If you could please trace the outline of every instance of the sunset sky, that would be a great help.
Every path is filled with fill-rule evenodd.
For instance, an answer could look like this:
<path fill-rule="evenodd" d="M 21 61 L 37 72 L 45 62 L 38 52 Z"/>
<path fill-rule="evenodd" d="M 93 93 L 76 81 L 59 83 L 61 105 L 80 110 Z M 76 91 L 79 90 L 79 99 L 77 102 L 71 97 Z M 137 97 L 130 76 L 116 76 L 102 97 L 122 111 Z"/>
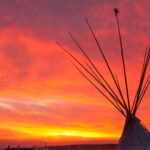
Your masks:
<path fill-rule="evenodd" d="M 123 72 L 121 61 L 119 42 L 117 30 L 117 26 L 113 10 L 114 6 L 120 9 L 119 17 L 122 35 L 129 85 L 129 93 L 132 101 L 136 91 L 140 76 L 145 50 L 150 47 L 150 1 L 144 0 L 137 0 L 135 1 L 127 0 L 41 0 L 0 0 L 0 84 L 0 148 L 9 145 L 15 146 L 19 143 L 23 146 L 32 146 L 34 145 L 43 146 L 45 142 L 49 145 L 85 143 L 113 143 L 117 141 L 121 135 L 123 129 L 125 118 L 101 95 L 93 88 L 73 66 L 70 62 L 70 58 L 55 44 L 57 40 L 82 61 L 82 57 L 80 51 L 69 37 L 67 32 L 70 31 L 80 42 L 92 59 L 97 65 L 102 74 L 106 77 L 110 84 L 115 88 L 102 57 L 99 53 L 96 45 L 85 21 L 86 16 L 94 30 L 96 35 L 113 70 L 118 76 L 125 96 L 125 88 L 122 74 Z M 145 126 L 150 130 L 150 90 L 148 90 L 138 110 L 137 115 Z M 149 67 L 147 73 L 150 73 Z"/>

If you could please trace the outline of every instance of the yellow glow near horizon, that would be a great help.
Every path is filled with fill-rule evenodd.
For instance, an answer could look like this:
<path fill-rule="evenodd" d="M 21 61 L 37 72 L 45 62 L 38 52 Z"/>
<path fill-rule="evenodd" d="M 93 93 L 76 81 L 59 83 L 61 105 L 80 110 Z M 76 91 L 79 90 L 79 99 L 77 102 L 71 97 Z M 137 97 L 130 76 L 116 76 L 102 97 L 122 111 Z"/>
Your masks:
<path fill-rule="evenodd" d="M 40 137 L 48 137 L 65 136 L 75 137 L 92 138 L 110 138 L 115 139 L 120 137 L 120 134 L 112 134 L 101 132 L 102 133 L 98 132 L 100 133 L 93 132 L 89 131 L 91 132 L 85 131 L 77 131 L 64 129 L 60 129 L 44 128 L 46 127 L 40 128 L 31 128 L 17 127 L 13 127 L 10 129 L 18 132 L 25 133 L 32 136 L 33 137 L 37 138 Z"/>

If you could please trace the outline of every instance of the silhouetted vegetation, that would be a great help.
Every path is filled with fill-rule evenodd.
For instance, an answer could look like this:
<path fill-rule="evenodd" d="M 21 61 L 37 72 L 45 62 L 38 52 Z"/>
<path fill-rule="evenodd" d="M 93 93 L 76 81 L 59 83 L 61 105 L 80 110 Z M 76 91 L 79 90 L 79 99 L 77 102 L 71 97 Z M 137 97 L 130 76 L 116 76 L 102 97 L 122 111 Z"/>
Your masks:
<path fill-rule="evenodd" d="M 116 150 L 117 146 L 116 144 L 107 144 L 97 145 L 99 144 L 95 145 L 94 144 L 92 145 L 86 144 L 88 145 L 73 145 L 59 146 L 50 146 L 45 148 L 45 150 L 47 149 L 48 150 Z M 42 149 L 44 149 L 43 147 Z"/>
<path fill-rule="evenodd" d="M 27 148 L 21 148 L 19 147 L 15 148 L 11 148 L 9 147 L 4 150 L 116 150 L 117 146 L 116 144 L 100 144 L 102 145 L 98 144 L 94 145 L 95 144 L 84 144 L 82 145 L 72 145 L 56 146 L 51 146 L 43 147 Z"/>

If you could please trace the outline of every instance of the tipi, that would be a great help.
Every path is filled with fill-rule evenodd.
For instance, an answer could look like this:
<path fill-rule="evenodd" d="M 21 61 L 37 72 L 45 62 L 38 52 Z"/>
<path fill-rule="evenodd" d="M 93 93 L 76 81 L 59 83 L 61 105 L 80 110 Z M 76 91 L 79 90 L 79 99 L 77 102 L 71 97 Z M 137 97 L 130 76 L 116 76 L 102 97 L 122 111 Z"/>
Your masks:
<path fill-rule="evenodd" d="M 61 45 L 58 42 L 57 44 L 73 59 L 75 63 L 73 63 L 74 67 L 95 87 L 115 108 L 126 118 L 124 129 L 121 138 L 120 138 L 117 150 L 150 150 L 150 134 L 146 128 L 141 124 L 140 120 L 136 117 L 136 113 L 143 98 L 147 90 L 150 83 L 150 75 L 148 75 L 146 80 L 145 81 L 146 75 L 146 71 L 147 71 L 150 58 L 150 49 L 147 50 L 145 54 L 142 70 L 139 85 L 133 102 L 131 105 L 131 101 L 129 95 L 128 85 L 126 71 L 122 41 L 121 36 L 119 23 L 118 19 L 118 15 L 119 11 L 116 7 L 114 10 L 117 22 L 120 45 L 122 61 L 124 78 L 125 82 L 126 94 L 126 98 L 124 97 L 117 77 L 113 72 L 108 62 L 98 41 L 92 28 L 87 19 L 86 18 L 86 22 L 98 47 L 98 49 L 102 56 L 110 73 L 111 76 L 118 91 L 119 95 L 112 89 L 111 85 L 107 82 L 105 78 L 99 71 L 93 62 L 86 53 L 79 43 L 73 36 L 70 32 L 69 34 L 82 53 L 86 59 L 85 64 L 82 63 L 76 58 L 67 50 Z"/>

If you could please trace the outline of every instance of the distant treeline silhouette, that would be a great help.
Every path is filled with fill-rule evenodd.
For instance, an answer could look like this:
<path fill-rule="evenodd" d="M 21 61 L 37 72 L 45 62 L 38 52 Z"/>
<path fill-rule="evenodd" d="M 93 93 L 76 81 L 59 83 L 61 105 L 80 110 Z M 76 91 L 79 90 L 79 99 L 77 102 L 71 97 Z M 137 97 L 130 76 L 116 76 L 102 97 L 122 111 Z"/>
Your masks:
<path fill-rule="evenodd" d="M 16 147 L 18 148 L 11 148 L 9 147 L 4 150 L 116 150 L 117 146 L 116 144 L 95 144 L 97 145 L 93 144 L 84 144 L 82 145 L 71 145 L 57 146 L 53 146 L 41 147 L 27 148 L 23 147 L 25 148 Z"/>

